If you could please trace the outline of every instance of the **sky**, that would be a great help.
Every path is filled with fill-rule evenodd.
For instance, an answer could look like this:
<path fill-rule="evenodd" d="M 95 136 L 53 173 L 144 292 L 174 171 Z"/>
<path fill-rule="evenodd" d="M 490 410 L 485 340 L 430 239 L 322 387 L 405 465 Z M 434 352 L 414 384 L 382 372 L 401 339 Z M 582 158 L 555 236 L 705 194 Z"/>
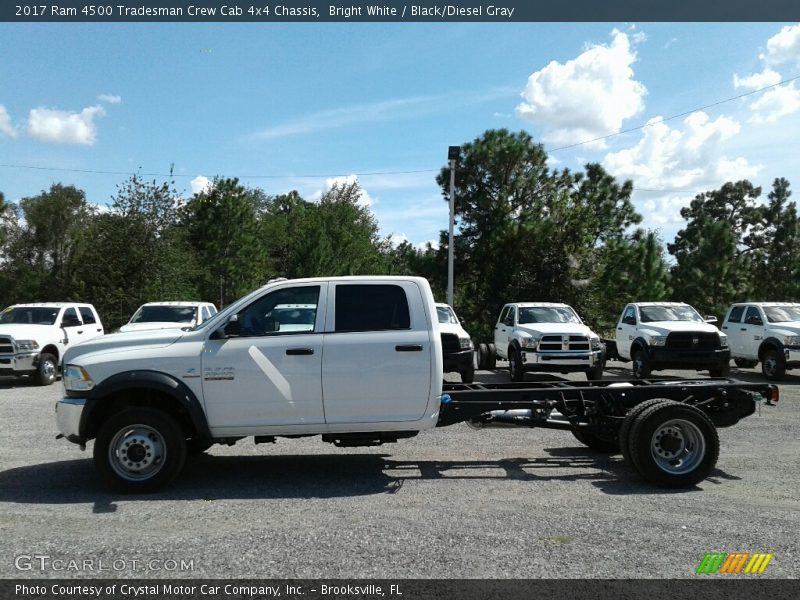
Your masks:
<path fill-rule="evenodd" d="M 358 179 L 364 191 L 360 200 L 375 213 L 382 235 L 420 245 L 437 239 L 447 225 L 447 204 L 434 178 L 447 161 L 448 146 L 470 142 L 492 127 L 527 131 L 548 150 L 551 168 L 578 171 L 588 162 L 599 162 L 617 178 L 634 180 L 634 203 L 649 227 L 670 243 L 683 223 L 679 212 L 697 193 L 717 188 L 726 181 L 747 178 L 768 190 L 776 176 L 800 184 L 800 80 L 750 93 L 800 75 L 800 23 L 300 23 L 284 24 L 144 23 L 0 23 L 0 190 L 11 203 L 39 193 L 57 182 L 79 186 L 94 205 L 107 206 L 120 184 L 135 171 L 162 182 L 173 167 L 175 186 L 186 198 L 216 176 L 234 177 L 273 196 L 293 190 L 312 201 L 337 181 Z"/>

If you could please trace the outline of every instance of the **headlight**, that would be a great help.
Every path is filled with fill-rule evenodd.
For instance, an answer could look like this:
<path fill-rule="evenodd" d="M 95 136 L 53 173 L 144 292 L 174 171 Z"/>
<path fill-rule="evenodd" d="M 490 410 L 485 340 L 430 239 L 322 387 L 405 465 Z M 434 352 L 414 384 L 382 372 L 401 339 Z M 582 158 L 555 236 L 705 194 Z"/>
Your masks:
<path fill-rule="evenodd" d="M 523 337 L 519 339 L 520 347 L 528 349 L 534 349 L 534 350 L 538 347 L 539 339 L 538 337 Z"/>
<path fill-rule="evenodd" d="M 459 341 L 460 347 L 463 350 L 467 350 L 473 347 L 470 338 L 466 337 L 459 337 Z"/>
<path fill-rule="evenodd" d="M 38 343 L 34 340 L 17 340 L 16 343 L 18 351 L 22 352 L 26 352 L 35 350 L 39 348 Z"/>
<path fill-rule="evenodd" d="M 722 348 L 726 348 L 729 346 L 728 337 L 726 334 L 722 333 L 719 334 L 720 344 Z"/>
<path fill-rule="evenodd" d="M 800 346 L 800 336 L 785 336 L 783 342 L 785 346 Z"/>
<path fill-rule="evenodd" d="M 590 343 L 592 351 L 593 350 L 599 350 L 601 346 L 601 343 L 600 338 L 590 338 Z"/>
<path fill-rule="evenodd" d="M 89 375 L 82 367 L 74 365 L 66 365 L 64 368 L 63 378 L 64 388 L 70 391 L 87 391 L 92 389 L 95 385 L 93 381 Z"/>
<path fill-rule="evenodd" d="M 648 338 L 648 344 L 652 346 L 663 346 L 666 344 L 667 336 L 652 336 Z"/>

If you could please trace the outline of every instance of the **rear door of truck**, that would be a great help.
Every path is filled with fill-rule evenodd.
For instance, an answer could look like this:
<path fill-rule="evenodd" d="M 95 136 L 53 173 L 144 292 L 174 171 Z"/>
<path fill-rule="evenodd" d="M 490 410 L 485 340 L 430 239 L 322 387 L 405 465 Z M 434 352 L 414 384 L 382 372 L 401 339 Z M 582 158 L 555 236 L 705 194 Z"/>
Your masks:
<path fill-rule="evenodd" d="M 433 358 L 433 345 L 422 292 L 414 281 L 391 280 L 336 281 L 329 284 L 328 313 L 323 353 L 322 382 L 325 419 L 327 424 L 415 421 L 423 416 L 429 401 Z"/>

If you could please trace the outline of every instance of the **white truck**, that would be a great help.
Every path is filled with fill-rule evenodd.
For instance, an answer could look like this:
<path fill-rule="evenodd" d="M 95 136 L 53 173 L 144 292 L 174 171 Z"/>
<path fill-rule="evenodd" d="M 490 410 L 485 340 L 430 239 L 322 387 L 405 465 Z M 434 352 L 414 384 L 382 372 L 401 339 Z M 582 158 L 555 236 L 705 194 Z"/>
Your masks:
<path fill-rule="evenodd" d="M 474 351 L 473 344 L 469 335 L 465 330 L 452 308 L 446 303 L 437 303 L 436 307 L 443 350 L 443 366 L 444 372 L 459 372 L 462 383 L 472 383 L 474 379 Z"/>
<path fill-rule="evenodd" d="M 711 377 L 726 377 L 730 370 L 730 351 L 727 336 L 714 325 L 715 317 L 704 318 L 690 305 L 678 302 L 636 302 L 626 305 L 617 324 L 615 343 L 609 345 L 609 357 L 625 362 L 632 361 L 632 372 L 637 379 L 647 379 L 653 370 L 668 369 L 680 369 L 709 370 Z"/>
<path fill-rule="evenodd" d="M 192 327 L 203 322 L 218 312 L 214 304 L 205 302 L 177 301 L 148 302 L 140 306 L 128 322 L 119 328 L 119 332 L 124 332 L 187 327 Z"/>
<path fill-rule="evenodd" d="M 776 380 L 783 378 L 787 369 L 800 368 L 800 303 L 774 302 L 748 302 L 734 304 L 729 308 L 722 326 L 730 341 L 731 354 L 736 365 L 742 368 L 753 368 L 761 361 L 762 373 L 767 379 Z"/>
<path fill-rule="evenodd" d="M 642 476 L 662 486 L 686 486 L 704 479 L 716 463 L 718 448 L 716 426 L 728 426 L 755 412 L 757 403 L 777 401 L 777 387 L 767 384 L 680 382 L 667 386 L 635 382 L 622 386 L 608 382 L 517 384 L 443 384 L 441 339 L 436 307 L 428 281 L 415 277 L 372 276 L 275 281 L 235 302 L 210 319 L 190 330 L 174 329 L 106 336 L 68 349 L 64 358 L 64 398 L 56 404 L 56 420 L 61 436 L 83 448 L 94 438 L 93 458 L 99 474 L 112 489 L 121 492 L 148 492 L 165 485 L 179 473 L 188 455 L 204 451 L 215 443 L 230 444 L 252 435 L 256 443 L 275 442 L 276 438 L 319 435 L 338 446 L 372 446 L 414 436 L 421 431 L 466 421 L 486 428 L 495 425 L 554 428 L 580 432 L 585 444 L 600 450 L 619 449 Z"/>
<path fill-rule="evenodd" d="M 567 373 L 572 372 L 585 372 L 589 380 L 597 380 L 602 378 L 605 361 L 605 351 L 599 336 L 584 324 L 572 308 L 566 304 L 539 302 L 506 303 L 498 317 L 494 334 L 494 345 L 497 356 L 508 361 L 511 381 L 523 381 L 525 372 L 530 371 Z"/>
<path fill-rule="evenodd" d="M 15 376 L 32 375 L 40 385 L 50 385 L 56 380 L 59 363 L 67 347 L 103 335 L 104 329 L 96 310 L 88 304 L 58 302 L 54 303 L 37 303 L 13 305 L 0 312 L 0 376 Z"/>

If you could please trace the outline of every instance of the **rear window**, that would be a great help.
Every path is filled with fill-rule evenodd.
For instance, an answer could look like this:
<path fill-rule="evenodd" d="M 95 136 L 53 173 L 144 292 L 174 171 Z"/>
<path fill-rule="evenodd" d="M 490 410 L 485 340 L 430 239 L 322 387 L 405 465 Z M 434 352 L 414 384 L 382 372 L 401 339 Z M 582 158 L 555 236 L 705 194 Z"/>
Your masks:
<path fill-rule="evenodd" d="M 336 286 L 335 317 L 335 332 L 352 332 L 394 330 L 410 329 L 410 316 L 408 303 L 405 292 L 402 287 L 395 285 L 374 285 L 345 284 Z"/>
<path fill-rule="evenodd" d="M 97 322 L 92 311 L 89 307 L 81 306 L 83 307 L 79 307 L 79 310 L 84 323 L 85 324 L 92 324 Z"/>

